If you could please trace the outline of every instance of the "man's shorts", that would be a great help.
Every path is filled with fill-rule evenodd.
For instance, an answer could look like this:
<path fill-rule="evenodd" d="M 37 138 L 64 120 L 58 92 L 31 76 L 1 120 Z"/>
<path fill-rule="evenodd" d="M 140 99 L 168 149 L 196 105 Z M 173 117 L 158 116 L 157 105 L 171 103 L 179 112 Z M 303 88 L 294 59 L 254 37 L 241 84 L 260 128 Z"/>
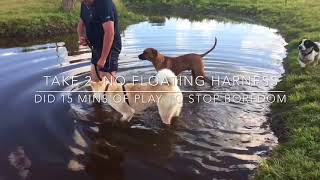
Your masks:
<path fill-rule="evenodd" d="M 104 68 L 100 69 L 99 70 L 103 72 L 107 72 L 112 73 L 110 72 L 118 71 L 118 63 L 119 55 L 114 53 L 111 53 L 106 61 Z M 98 60 L 99 60 L 98 56 L 94 53 L 92 55 L 91 63 L 95 65 L 97 65 Z"/>

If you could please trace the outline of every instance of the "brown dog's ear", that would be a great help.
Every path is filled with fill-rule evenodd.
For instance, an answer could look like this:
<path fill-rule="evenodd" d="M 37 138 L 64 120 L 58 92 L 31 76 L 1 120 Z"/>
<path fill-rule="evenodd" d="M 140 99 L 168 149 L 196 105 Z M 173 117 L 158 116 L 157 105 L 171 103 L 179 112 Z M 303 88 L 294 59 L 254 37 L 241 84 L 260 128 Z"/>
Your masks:
<path fill-rule="evenodd" d="M 158 55 L 158 51 L 156 49 L 152 49 L 152 53 L 154 57 L 157 57 Z"/>

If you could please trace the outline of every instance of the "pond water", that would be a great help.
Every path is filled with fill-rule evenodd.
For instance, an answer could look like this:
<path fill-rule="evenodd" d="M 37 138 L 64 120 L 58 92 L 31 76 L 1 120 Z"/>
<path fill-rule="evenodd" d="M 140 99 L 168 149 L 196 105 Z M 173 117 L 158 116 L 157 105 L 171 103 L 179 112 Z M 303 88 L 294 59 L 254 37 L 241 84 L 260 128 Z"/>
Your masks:
<path fill-rule="evenodd" d="M 0 48 L 0 96 L 1 100 L 0 143 L 0 180 L 19 179 L 19 174 L 27 179 L 170 179 L 247 179 L 260 162 L 265 158 L 277 143 L 277 139 L 267 124 L 270 102 L 228 102 L 222 97 L 227 93 L 231 96 L 243 97 L 253 95 L 265 96 L 279 80 L 283 72 L 282 59 L 286 56 L 285 41 L 276 30 L 261 26 L 243 23 L 232 23 L 207 20 L 191 22 L 185 19 L 169 18 L 164 22 L 158 23 L 142 22 L 128 27 L 123 33 L 123 48 L 119 63 L 119 74 L 129 80 L 134 75 L 148 77 L 156 73 L 150 62 L 138 60 L 137 56 L 146 48 L 151 47 L 168 56 L 175 56 L 193 52 L 203 53 L 212 47 L 215 37 L 219 38 L 217 48 L 204 58 L 206 75 L 220 82 L 226 77 L 231 79 L 235 76 L 248 77 L 270 77 L 268 84 L 239 84 L 232 86 L 223 83 L 213 86 L 195 87 L 187 85 L 181 87 L 186 99 L 180 118 L 169 128 L 162 125 L 156 107 L 135 115 L 131 124 L 121 124 L 115 123 L 120 116 L 106 104 L 70 102 L 66 104 L 60 97 L 53 103 L 35 103 L 35 94 L 41 90 L 58 91 L 73 91 L 51 93 L 56 96 L 68 94 L 73 98 L 82 93 L 76 91 L 91 90 L 85 83 L 89 72 L 89 61 L 90 53 L 88 49 L 68 41 L 65 46 L 53 39 L 50 43 L 22 47 Z M 71 75 L 78 76 L 78 82 L 72 85 L 56 86 L 48 86 L 43 76 L 62 77 Z M 16 168 L 8 160 L 9 154 L 23 148 L 23 156 L 31 162 L 31 166 Z M 86 168 L 79 171 L 73 171 L 68 168 L 70 160 L 75 160 Z M 88 147 L 82 147 L 74 139 L 75 131 L 87 142 Z M 206 95 L 220 95 L 215 102 L 209 103 L 202 98 Z M 199 94 L 200 100 L 195 103 L 188 102 L 188 97 Z M 74 155 L 75 148 L 79 150 L 80 155 Z M 182 74 L 190 77 L 190 72 L 186 72 Z M 189 91 L 206 91 L 205 93 Z"/>

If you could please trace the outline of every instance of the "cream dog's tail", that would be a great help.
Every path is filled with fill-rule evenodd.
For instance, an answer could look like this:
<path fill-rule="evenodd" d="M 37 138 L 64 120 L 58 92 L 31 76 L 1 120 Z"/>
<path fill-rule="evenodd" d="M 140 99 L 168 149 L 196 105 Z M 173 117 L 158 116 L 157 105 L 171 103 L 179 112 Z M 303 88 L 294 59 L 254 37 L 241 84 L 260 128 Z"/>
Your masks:
<path fill-rule="evenodd" d="M 167 69 L 163 69 L 159 71 L 156 76 L 156 82 L 160 85 L 164 85 L 177 86 L 178 82 L 177 81 L 177 77 L 171 70 Z"/>

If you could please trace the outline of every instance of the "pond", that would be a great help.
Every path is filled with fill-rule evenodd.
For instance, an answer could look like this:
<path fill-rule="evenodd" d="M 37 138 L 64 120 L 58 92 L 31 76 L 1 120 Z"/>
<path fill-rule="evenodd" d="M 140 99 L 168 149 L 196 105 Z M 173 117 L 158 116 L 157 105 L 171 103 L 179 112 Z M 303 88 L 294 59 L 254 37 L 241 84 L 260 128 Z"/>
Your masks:
<path fill-rule="evenodd" d="M 89 102 L 75 102 L 65 103 L 60 97 L 53 103 L 35 103 L 35 94 L 39 91 L 51 91 L 54 96 L 69 94 L 73 98 L 91 88 L 85 84 L 89 71 L 89 50 L 69 41 L 64 44 L 52 38 L 45 44 L 38 43 L 22 48 L 19 44 L 11 45 L 16 47 L 0 48 L 1 107 L 0 136 L 0 180 L 16 179 L 19 175 L 31 179 L 184 179 L 248 179 L 261 160 L 267 157 L 273 147 L 277 144 L 277 139 L 267 124 L 270 101 L 248 102 L 239 101 L 246 96 L 267 96 L 283 73 L 282 61 L 286 56 L 285 42 L 275 29 L 246 23 L 219 22 L 214 20 L 193 21 L 177 18 L 168 18 L 164 21 L 156 23 L 144 22 L 129 26 L 123 33 L 123 48 L 119 62 L 119 74 L 129 80 L 134 75 L 148 77 L 157 73 L 149 61 L 140 61 L 137 57 L 145 48 L 151 47 L 168 56 L 176 56 L 188 53 L 204 53 L 214 45 L 214 36 L 218 39 L 218 47 L 204 58 L 206 75 L 215 79 L 216 84 L 212 87 L 208 86 L 200 87 L 185 85 L 180 88 L 184 91 L 184 106 L 180 117 L 169 128 L 162 125 L 156 107 L 135 115 L 131 124 L 121 124 L 115 123 L 121 116 L 106 104 L 100 104 Z M 7 158 L 18 149 L 23 149 L 23 156 L 31 162 L 28 167 L 17 170 Z M 62 78 L 70 75 L 79 77 L 75 84 L 47 86 L 45 76 Z M 226 78 L 234 80 L 235 76 L 250 80 L 246 83 L 231 84 L 223 83 Z M 267 77 L 269 83 L 251 83 L 250 77 Z M 74 162 L 79 171 L 70 170 L 70 161 Z M 225 101 L 225 93 L 230 98 L 237 97 L 237 101 Z M 218 95 L 215 102 L 208 102 L 208 97 Z M 88 147 L 81 147 L 81 139 L 86 141 Z M 190 97 L 198 97 L 197 101 L 189 102 Z M 190 76 L 190 72 L 186 72 L 181 75 Z"/>

